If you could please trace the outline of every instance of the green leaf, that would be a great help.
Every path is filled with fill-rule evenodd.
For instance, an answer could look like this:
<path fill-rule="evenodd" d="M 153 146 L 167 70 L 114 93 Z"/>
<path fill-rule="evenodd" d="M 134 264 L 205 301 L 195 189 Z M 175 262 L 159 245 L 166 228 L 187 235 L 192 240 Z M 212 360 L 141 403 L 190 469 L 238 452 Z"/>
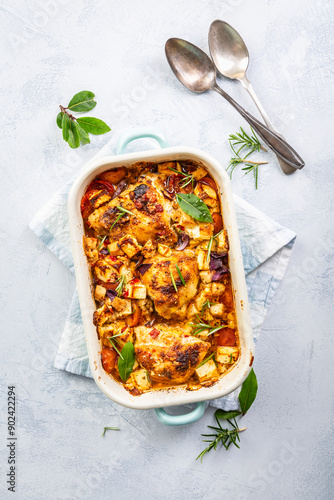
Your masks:
<path fill-rule="evenodd" d="M 128 379 L 132 372 L 135 361 L 135 354 L 134 347 L 131 341 L 128 341 L 123 348 L 121 352 L 123 359 L 119 356 L 118 363 L 118 370 L 121 378 L 124 382 Z"/>
<path fill-rule="evenodd" d="M 110 131 L 111 129 L 106 123 L 99 119 L 91 117 L 84 117 L 82 118 L 77 118 L 77 121 L 81 127 L 91 134 L 98 135 L 104 134 Z"/>
<path fill-rule="evenodd" d="M 216 418 L 221 419 L 225 419 L 225 420 L 234 418 L 239 415 L 241 414 L 241 412 L 237 410 L 231 411 L 227 411 L 220 409 L 218 409 L 215 413 Z"/>
<path fill-rule="evenodd" d="M 69 128 L 68 133 L 69 131 L 68 143 L 70 147 L 74 149 L 80 146 L 80 137 L 78 127 L 75 121 L 71 119 L 69 121 Z"/>
<path fill-rule="evenodd" d="M 67 142 L 69 139 L 69 128 L 70 120 L 67 114 L 65 114 L 63 115 L 62 126 L 62 131 L 63 139 Z"/>
<path fill-rule="evenodd" d="M 61 111 L 57 116 L 56 122 L 57 120 L 57 125 L 61 130 L 62 128 L 62 126 L 63 114 Z"/>
<path fill-rule="evenodd" d="M 176 194 L 176 198 L 179 205 L 182 210 L 188 215 L 193 218 L 202 222 L 213 222 L 210 212 L 207 206 L 200 198 L 193 194 L 186 194 L 180 193 Z"/>
<path fill-rule="evenodd" d="M 256 397 L 258 386 L 257 379 L 255 373 L 253 369 L 251 369 L 250 373 L 244 382 L 241 391 L 239 395 L 239 401 L 242 413 L 245 414 L 249 409 L 253 403 Z"/>
<path fill-rule="evenodd" d="M 75 94 L 68 105 L 68 109 L 72 111 L 81 112 L 85 112 L 89 111 L 95 107 L 97 103 L 94 100 L 95 94 L 89 91 L 82 91 L 76 94 Z"/>
<path fill-rule="evenodd" d="M 81 140 L 82 144 L 85 144 L 90 143 L 90 140 L 88 132 L 82 128 L 79 124 L 75 124 L 77 125 L 80 138 L 80 142 Z"/>

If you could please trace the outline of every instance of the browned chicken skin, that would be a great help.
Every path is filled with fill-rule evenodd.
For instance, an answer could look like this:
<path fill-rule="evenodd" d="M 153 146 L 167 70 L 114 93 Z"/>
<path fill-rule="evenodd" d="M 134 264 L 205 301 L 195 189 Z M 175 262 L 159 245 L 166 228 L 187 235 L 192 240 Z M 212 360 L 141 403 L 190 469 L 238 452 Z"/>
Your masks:
<path fill-rule="evenodd" d="M 109 234 L 112 226 L 112 239 L 117 240 L 129 233 L 136 237 L 137 241 L 143 245 L 149 240 L 171 244 L 177 242 L 177 237 L 174 231 L 170 227 L 169 221 L 170 217 L 166 212 L 164 199 L 161 193 L 154 187 L 150 178 L 143 182 L 139 182 L 130 190 L 125 191 L 118 197 L 92 213 L 89 218 L 89 222 L 92 228 L 99 234 Z M 119 218 L 121 212 L 117 206 L 120 206 L 133 214 L 126 212 Z"/>
<path fill-rule="evenodd" d="M 146 287 L 150 298 L 154 301 L 155 307 L 160 316 L 169 319 L 179 315 L 181 308 L 191 300 L 197 294 L 197 286 L 199 279 L 197 261 L 193 250 L 186 250 L 182 252 L 177 251 L 167 258 L 156 254 L 152 260 L 148 259 L 144 262 L 153 264 L 144 275 L 142 279 Z M 184 287 L 177 271 L 176 264 L 177 264 L 185 282 Z M 175 290 L 171 276 L 172 272 L 174 279 L 178 291 Z"/>
<path fill-rule="evenodd" d="M 169 327 L 161 324 L 150 328 L 143 326 L 135 328 L 136 339 L 135 350 L 136 356 L 141 366 L 148 370 L 151 378 L 156 381 L 165 382 L 182 383 L 188 380 L 193 373 L 196 367 L 204 358 L 210 346 L 208 342 L 202 341 L 188 334 L 183 334 L 181 329 L 176 327 Z"/>

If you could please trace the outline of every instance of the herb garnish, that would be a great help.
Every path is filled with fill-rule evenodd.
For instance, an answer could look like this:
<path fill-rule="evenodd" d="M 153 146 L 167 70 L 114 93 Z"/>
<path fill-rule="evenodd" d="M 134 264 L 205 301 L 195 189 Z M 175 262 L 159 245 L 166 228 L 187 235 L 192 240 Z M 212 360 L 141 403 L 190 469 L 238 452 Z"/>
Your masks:
<path fill-rule="evenodd" d="M 121 275 L 118 279 L 119 283 L 116 288 L 115 291 L 117 292 L 117 296 L 120 297 L 123 292 L 123 290 L 127 283 L 126 281 L 126 277 L 125 275 Z"/>
<path fill-rule="evenodd" d="M 203 316 L 205 309 L 210 309 L 211 305 L 212 305 L 214 304 L 210 302 L 208 298 L 204 303 L 201 308 L 201 313 L 200 311 L 201 316 Z"/>
<path fill-rule="evenodd" d="M 203 323 L 198 315 L 196 315 L 197 323 L 188 323 L 193 329 L 192 336 L 196 336 L 200 333 L 207 330 L 209 331 L 208 335 L 211 335 L 216 332 L 223 328 L 227 328 L 227 325 L 212 326 L 208 324 Z"/>
<path fill-rule="evenodd" d="M 98 250 L 100 250 L 101 249 L 107 236 L 104 236 L 101 240 L 100 245 L 99 243 Z"/>
<path fill-rule="evenodd" d="M 186 284 L 180 269 L 179 268 L 178 264 L 176 262 L 176 268 L 179 276 L 184 287 Z"/>
<path fill-rule="evenodd" d="M 83 144 L 90 143 L 89 133 L 96 135 L 100 135 L 109 132 L 111 129 L 106 123 L 99 119 L 91 117 L 76 118 L 71 112 L 86 112 L 92 110 L 97 104 L 94 99 L 95 95 L 89 91 L 82 91 L 73 96 L 67 107 L 59 106 L 61 111 L 57 116 L 56 122 L 58 126 L 62 131 L 63 139 L 68 143 L 71 148 L 76 148 Z"/>
<path fill-rule="evenodd" d="M 119 205 L 117 205 L 117 207 L 120 213 L 117 214 L 117 217 L 113 223 L 110 228 L 110 232 L 116 224 L 126 213 L 131 215 L 135 215 L 132 212 L 126 209 Z"/>
<path fill-rule="evenodd" d="M 128 341 L 123 348 L 121 352 L 122 356 L 118 358 L 118 368 L 119 374 L 124 383 L 128 379 L 132 372 L 135 361 L 135 355 L 134 346 L 131 341 Z"/>
<path fill-rule="evenodd" d="M 205 203 L 197 196 L 193 194 L 176 193 L 176 199 L 180 207 L 186 214 L 195 219 L 202 222 L 213 222 L 209 209 Z"/>
<path fill-rule="evenodd" d="M 211 236 L 207 247 L 207 251 L 206 262 L 209 262 L 210 258 L 211 250 L 212 250 L 212 246 L 214 239 L 216 242 L 216 238 L 220 235 L 223 230 L 223 229 L 216 233 L 216 234 Z"/>
<path fill-rule="evenodd" d="M 117 431 L 121 429 L 120 428 L 114 427 L 104 427 L 104 428 L 103 432 L 101 436 L 102 438 L 105 434 L 107 430 L 113 430 Z"/>
<path fill-rule="evenodd" d="M 184 177 L 184 183 L 179 186 L 182 188 L 184 188 L 191 183 L 192 187 L 192 191 L 194 188 L 194 178 L 193 174 L 187 174 L 177 170 L 170 167 L 167 167 L 171 170 Z"/>
<path fill-rule="evenodd" d="M 170 274 L 172 283 L 176 292 L 178 292 L 178 289 L 176 285 L 175 280 L 172 273 L 172 271 L 170 268 Z"/>
<path fill-rule="evenodd" d="M 215 433 L 207 434 L 203 434 L 201 436 L 211 438 L 207 440 L 202 441 L 210 444 L 203 450 L 197 458 L 201 458 L 201 463 L 205 454 L 209 452 L 212 449 L 217 450 L 218 443 L 220 443 L 225 447 L 226 451 L 232 443 L 237 447 L 240 448 L 237 442 L 240 442 L 239 432 L 246 430 L 246 428 L 239 429 L 236 421 L 236 417 L 243 415 L 249 410 L 255 399 L 258 386 L 256 376 L 253 368 L 244 382 L 239 395 L 239 402 L 241 411 L 236 410 L 228 411 L 217 409 L 214 415 L 218 426 L 217 427 L 209 426 L 207 427 L 215 431 Z M 223 429 L 219 421 L 223 419 L 227 421 L 232 428 Z"/>
<path fill-rule="evenodd" d="M 246 165 L 241 169 L 247 174 L 253 171 L 255 182 L 255 186 L 257 190 L 258 186 L 258 176 L 259 166 L 268 163 L 259 161 L 255 162 L 246 159 L 255 151 L 259 152 L 261 148 L 265 152 L 267 151 L 260 143 L 252 127 L 250 127 L 253 135 L 249 136 L 240 126 L 241 132 L 242 133 L 232 134 L 229 137 L 229 143 L 232 150 L 236 156 L 231 158 L 228 166 L 226 170 L 230 170 L 230 176 L 231 180 L 234 169 L 240 164 Z M 250 151 L 242 158 L 239 154 L 243 148 L 250 149 Z M 235 147 L 241 145 L 236 152 Z"/>
<path fill-rule="evenodd" d="M 212 358 L 213 358 L 215 353 L 213 353 L 206 358 L 202 360 L 202 362 L 196 367 L 198 368 L 205 364 L 207 362 Z"/>
<path fill-rule="evenodd" d="M 108 339 L 113 347 L 122 359 L 123 359 L 123 357 L 121 353 L 116 346 L 117 345 L 113 342 L 112 337 L 109 337 Z"/>

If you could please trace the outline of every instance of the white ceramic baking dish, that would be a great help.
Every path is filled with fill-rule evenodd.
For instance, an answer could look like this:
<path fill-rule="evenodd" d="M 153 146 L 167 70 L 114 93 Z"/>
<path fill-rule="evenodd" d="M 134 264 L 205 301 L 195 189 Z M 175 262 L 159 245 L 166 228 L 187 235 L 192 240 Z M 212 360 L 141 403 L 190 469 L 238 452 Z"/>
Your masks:
<path fill-rule="evenodd" d="M 202 416 L 206 407 L 205 401 L 221 397 L 231 392 L 241 385 L 249 373 L 253 360 L 254 348 L 246 285 L 241 251 L 229 177 L 224 169 L 213 157 L 202 151 L 188 147 L 167 147 L 166 141 L 160 134 L 142 129 L 125 134 L 120 138 L 116 156 L 107 156 L 91 162 L 78 176 L 71 189 L 68 200 L 68 207 L 71 241 L 78 291 L 91 370 L 98 387 L 111 399 L 124 406 L 136 409 L 144 409 L 155 408 L 159 421 L 171 425 L 178 425 L 194 422 Z M 137 396 L 132 395 L 106 373 L 101 365 L 100 347 L 95 327 L 92 320 L 95 306 L 91 290 L 91 279 L 82 243 L 84 231 L 80 208 L 80 202 L 87 186 L 98 174 L 116 167 L 127 166 L 139 161 L 147 161 L 160 162 L 170 160 L 186 160 L 192 159 L 203 163 L 219 185 L 221 196 L 224 225 L 228 233 L 230 247 L 229 262 L 236 304 L 236 310 L 240 340 L 241 353 L 237 362 L 231 371 L 211 387 L 189 392 L 181 387 L 174 389 L 155 391 Z M 122 154 L 130 141 L 145 137 L 154 137 L 163 149 L 126 154 Z M 180 405 L 197 403 L 195 410 L 185 415 L 171 416 L 164 411 L 162 407 Z"/>

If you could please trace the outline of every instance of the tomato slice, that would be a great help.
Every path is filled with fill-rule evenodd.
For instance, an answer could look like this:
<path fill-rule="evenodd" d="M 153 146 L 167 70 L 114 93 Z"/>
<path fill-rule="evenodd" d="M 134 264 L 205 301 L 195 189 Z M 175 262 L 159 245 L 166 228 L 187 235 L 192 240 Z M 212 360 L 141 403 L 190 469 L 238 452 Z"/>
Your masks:
<path fill-rule="evenodd" d="M 214 234 L 216 234 L 222 230 L 223 228 L 223 223 L 222 218 L 220 214 L 216 212 L 212 214 L 212 218 L 214 226 Z"/>
<path fill-rule="evenodd" d="M 217 344 L 220 346 L 235 346 L 236 344 L 236 339 L 235 330 L 234 330 L 230 328 L 222 328 L 222 329 L 218 331 L 219 335 L 217 339 Z"/>
<path fill-rule="evenodd" d="M 87 191 L 84 195 L 81 200 L 81 210 L 82 216 L 84 221 L 87 221 L 88 218 L 94 210 L 94 208 L 90 202 L 91 201 L 89 201 L 92 196 L 98 192 L 98 190 L 87 190 Z"/>
<path fill-rule="evenodd" d="M 227 310 L 227 312 L 230 312 L 233 308 L 234 305 L 233 300 L 233 295 L 230 282 L 226 286 L 224 293 L 220 296 L 220 300 L 224 305 Z"/>
<path fill-rule="evenodd" d="M 114 194 L 115 190 L 113 184 L 108 181 L 104 180 L 94 180 L 89 186 L 87 190 L 88 191 L 93 190 L 97 190 L 106 189 L 111 196 Z"/>
<path fill-rule="evenodd" d="M 199 180 L 198 182 L 204 184 L 208 185 L 209 186 L 215 190 L 218 194 L 218 189 L 216 184 L 213 179 L 212 180 L 209 176 L 205 176 L 205 177 Z"/>
<path fill-rule="evenodd" d="M 131 326 L 136 326 L 139 322 L 141 314 L 141 310 L 138 305 L 134 305 L 135 309 L 132 315 L 128 317 L 128 321 L 127 322 L 128 326 L 133 327 Z"/>
<path fill-rule="evenodd" d="M 107 181 L 112 184 L 116 184 L 125 177 L 126 173 L 126 169 L 125 167 L 121 167 L 114 170 L 109 171 L 101 173 L 98 178 L 104 181 Z"/>
<path fill-rule="evenodd" d="M 101 356 L 102 364 L 104 369 L 107 373 L 111 373 L 114 370 L 115 366 L 116 358 L 117 354 L 115 350 L 111 348 L 107 347 L 103 347 L 102 350 Z"/>

